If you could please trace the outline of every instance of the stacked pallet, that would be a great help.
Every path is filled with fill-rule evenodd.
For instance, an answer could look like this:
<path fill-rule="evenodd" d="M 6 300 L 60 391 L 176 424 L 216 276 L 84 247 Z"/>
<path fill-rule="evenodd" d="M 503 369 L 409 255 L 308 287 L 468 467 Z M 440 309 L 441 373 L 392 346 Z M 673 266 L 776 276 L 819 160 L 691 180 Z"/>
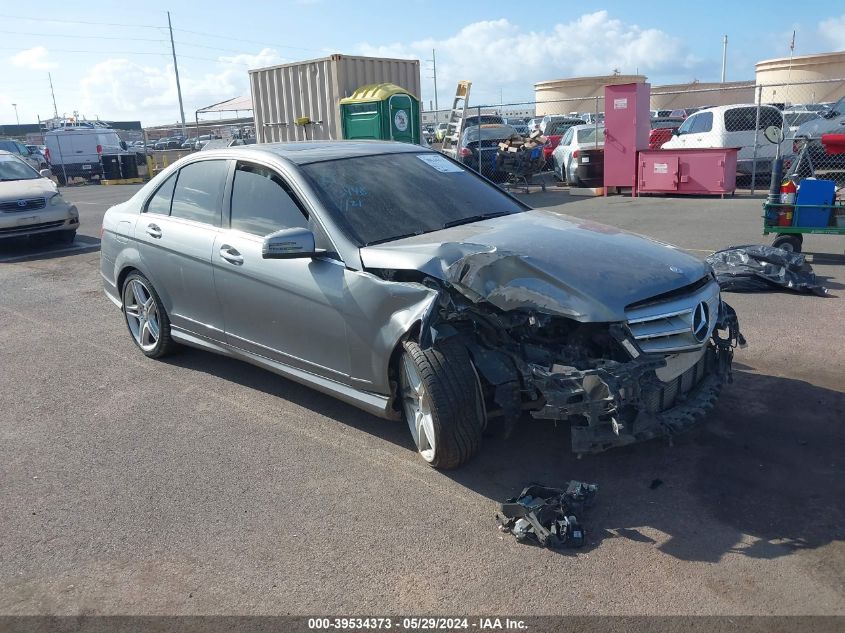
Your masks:
<path fill-rule="evenodd" d="M 534 131 L 526 138 L 516 134 L 498 144 L 500 152 L 508 152 L 515 153 L 525 150 L 529 151 L 546 143 L 548 139 L 538 131 Z"/>

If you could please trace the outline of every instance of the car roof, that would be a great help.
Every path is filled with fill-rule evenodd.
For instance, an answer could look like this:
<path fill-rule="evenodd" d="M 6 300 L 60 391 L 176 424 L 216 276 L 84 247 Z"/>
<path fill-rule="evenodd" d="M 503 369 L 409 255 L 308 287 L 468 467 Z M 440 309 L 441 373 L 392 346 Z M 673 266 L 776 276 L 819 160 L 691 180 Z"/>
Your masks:
<path fill-rule="evenodd" d="M 387 141 L 348 140 L 350 141 L 309 141 L 245 145 L 210 151 L 215 155 L 223 155 L 237 157 L 253 155 L 257 152 L 273 154 L 283 158 L 292 163 L 299 165 L 339 159 L 374 155 L 429 152 L 433 151 L 418 145 Z"/>

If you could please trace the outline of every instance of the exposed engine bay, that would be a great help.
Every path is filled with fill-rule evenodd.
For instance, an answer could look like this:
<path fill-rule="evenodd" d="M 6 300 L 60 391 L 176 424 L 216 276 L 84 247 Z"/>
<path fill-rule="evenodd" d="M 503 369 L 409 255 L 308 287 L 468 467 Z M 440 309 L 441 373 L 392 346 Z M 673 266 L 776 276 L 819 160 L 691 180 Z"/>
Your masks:
<path fill-rule="evenodd" d="M 527 308 L 502 310 L 458 285 L 427 277 L 422 282 L 438 293 L 420 332 L 420 345 L 427 347 L 446 337 L 458 337 L 469 351 L 482 387 L 488 425 L 507 438 L 525 410 L 536 419 L 565 420 L 571 424 L 572 450 L 576 453 L 592 453 L 659 436 L 670 436 L 688 429 L 714 405 L 723 383 L 731 380 L 733 348 L 744 343 L 734 310 L 714 295 L 718 313 L 710 315 L 709 336 L 690 351 L 674 354 L 644 352 L 627 323 L 584 322 Z M 378 271 L 395 281 L 402 281 L 408 271 Z M 713 282 L 711 278 L 702 280 L 698 285 Z"/>

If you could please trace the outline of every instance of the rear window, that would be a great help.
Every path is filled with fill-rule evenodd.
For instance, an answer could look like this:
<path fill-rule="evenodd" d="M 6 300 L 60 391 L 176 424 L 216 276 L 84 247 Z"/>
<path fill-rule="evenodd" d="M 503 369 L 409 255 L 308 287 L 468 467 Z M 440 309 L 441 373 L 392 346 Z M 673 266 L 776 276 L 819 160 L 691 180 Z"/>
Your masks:
<path fill-rule="evenodd" d="M 596 141 L 596 128 L 588 128 L 577 130 L 577 143 L 587 143 Z M 604 142 L 605 134 L 605 129 L 601 126 L 598 130 L 598 142 Z"/>
<path fill-rule="evenodd" d="M 652 121 L 651 126 L 652 129 L 657 129 L 676 128 L 680 126 L 683 120 L 673 120 L 658 120 Z"/>
<path fill-rule="evenodd" d="M 517 133 L 515 129 L 511 126 L 505 125 L 500 126 L 488 127 L 474 127 L 465 131 L 464 136 L 464 143 L 479 141 L 479 128 L 481 140 L 493 140 L 506 139 Z"/>
<path fill-rule="evenodd" d="M 757 123 L 757 108 L 753 107 L 743 107 L 739 108 L 733 108 L 725 111 L 725 128 L 727 132 L 750 131 L 754 130 Z M 760 107 L 759 129 L 764 129 L 770 126 L 781 127 L 783 123 L 782 116 L 779 110 L 771 107 Z"/>

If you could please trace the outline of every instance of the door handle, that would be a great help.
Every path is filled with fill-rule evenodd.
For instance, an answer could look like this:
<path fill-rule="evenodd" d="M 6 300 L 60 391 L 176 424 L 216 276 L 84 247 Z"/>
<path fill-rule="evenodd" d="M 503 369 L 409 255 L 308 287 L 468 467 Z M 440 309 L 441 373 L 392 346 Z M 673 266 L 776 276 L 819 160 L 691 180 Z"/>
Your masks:
<path fill-rule="evenodd" d="M 239 265 L 243 264 L 243 258 L 239 252 L 231 246 L 227 245 L 222 245 L 219 252 L 220 257 L 232 264 Z"/>
<path fill-rule="evenodd" d="M 155 224 L 148 224 L 145 230 L 151 237 L 158 239 L 162 237 L 162 232 L 159 226 Z"/>

